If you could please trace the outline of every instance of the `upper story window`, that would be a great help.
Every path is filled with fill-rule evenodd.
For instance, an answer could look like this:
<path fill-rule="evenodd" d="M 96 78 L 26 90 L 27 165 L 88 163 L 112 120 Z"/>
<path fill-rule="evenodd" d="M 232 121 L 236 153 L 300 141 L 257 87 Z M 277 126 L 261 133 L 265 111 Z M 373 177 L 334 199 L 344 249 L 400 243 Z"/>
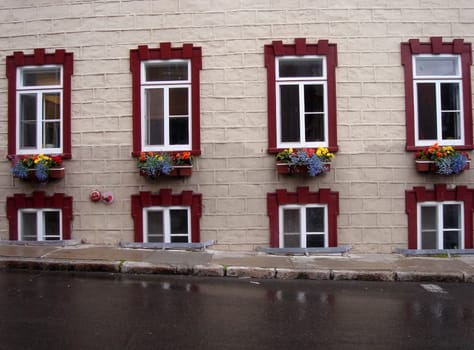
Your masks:
<path fill-rule="evenodd" d="M 301 248 L 324 247 L 328 247 L 327 222 L 327 205 L 284 205 L 279 208 L 280 229 L 279 236 L 280 245 L 279 248 Z"/>
<path fill-rule="evenodd" d="M 12 197 L 8 197 L 6 206 L 9 223 L 9 234 L 10 240 L 38 241 L 51 240 L 66 240 L 71 239 L 71 225 L 73 217 L 72 212 L 73 202 L 72 197 L 66 196 L 62 193 L 56 193 L 51 196 L 46 196 L 44 192 L 37 191 L 31 196 L 27 196 L 23 194 L 16 194 Z"/>
<path fill-rule="evenodd" d="M 143 237 L 145 243 L 151 242 L 156 243 L 191 243 L 190 211 L 189 207 L 178 206 L 178 207 L 173 206 L 171 207 L 154 207 L 144 208 L 144 218 Z"/>
<path fill-rule="evenodd" d="M 309 187 L 299 187 L 296 192 L 288 192 L 285 190 L 278 190 L 274 193 L 267 193 L 267 210 L 270 221 L 270 248 L 298 248 L 337 247 L 337 217 L 339 213 L 339 194 L 328 189 L 321 189 L 317 192 L 309 192 Z"/>
<path fill-rule="evenodd" d="M 199 74 L 201 67 L 201 49 L 185 43 L 182 48 L 171 48 L 170 43 L 161 43 L 159 49 L 150 49 L 146 46 L 140 46 L 135 50 L 130 50 L 130 60 L 133 82 L 133 154 L 137 155 L 144 151 L 189 151 L 193 154 L 200 154 L 200 113 Z"/>
<path fill-rule="evenodd" d="M 161 189 L 158 194 L 153 194 L 149 192 L 142 192 L 132 196 L 132 216 L 134 220 L 135 242 L 156 243 L 196 243 L 200 242 L 200 221 L 202 206 L 202 195 L 193 193 L 192 191 L 184 191 L 179 194 L 172 194 L 170 189 Z"/>
<path fill-rule="evenodd" d="M 405 90 L 407 134 L 407 150 L 414 150 L 437 143 L 441 145 L 451 145 L 461 149 L 473 149 L 472 128 L 472 116 L 470 67 L 472 63 L 471 44 L 465 43 L 461 39 L 457 39 L 450 43 L 445 43 L 439 38 L 432 38 L 430 43 L 421 43 L 417 40 L 411 40 L 407 43 L 401 43 L 402 61 L 405 71 Z"/>
<path fill-rule="evenodd" d="M 67 53 L 63 50 L 56 50 L 55 53 L 46 54 L 44 49 L 35 49 L 34 54 L 26 55 L 21 52 L 16 52 L 7 58 L 8 96 L 8 150 L 9 156 L 44 153 L 45 154 L 60 154 L 65 158 L 71 158 L 71 76 L 73 72 L 73 53 Z"/>
<path fill-rule="evenodd" d="M 464 186 L 458 186 L 453 189 L 448 189 L 445 184 L 436 184 L 432 190 L 424 187 L 416 187 L 412 190 L 407 190 L 405 194 L 406 211 L 408 215 L 408 249 L 471 249 L 473 246 L 473 228 L 472 215 L 474 208 L 474 191 Z"/>
<path fill-rule="evenodd" d="M 305 39 L 296 39 L 293 45 L 283 45 L 281 41 L 277 41 L 265 46 L 265 63 L 267 70 L 268 111 L 269 152 L 273 153 L 285 148 L 318 147 L 327 147 L 332 151 L 337 151 L 335 75 L 335 68 L 337 64 L 337 46 L 321 40 L 316 44 L 306 44 Z"/>
<path fill-rule="evenodd" d="M 19 211 L 19 219 L 18 221 L 19 227 L 18 231 L 19 235 L 19 240 L 28 241 L 62 240 L 61 219 L 61 210 L 55 209 L 23 209 Z"/>

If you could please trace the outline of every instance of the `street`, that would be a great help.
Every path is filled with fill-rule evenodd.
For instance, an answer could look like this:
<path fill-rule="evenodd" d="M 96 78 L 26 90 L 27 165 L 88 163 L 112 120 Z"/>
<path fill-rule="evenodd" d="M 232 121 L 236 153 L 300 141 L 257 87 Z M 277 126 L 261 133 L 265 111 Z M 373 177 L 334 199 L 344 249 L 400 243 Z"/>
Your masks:
<path fill-rule="evenodd" d="M 474 286 L 470 284 L 449 284 L 386 282 L 350 282 L 295 280 L 291 281 L 167 276 L 139 276 L 91 273 L 0 271 L 0 349 L 10 350 L 47 349 L 297 349 L 474 349 Z"/>

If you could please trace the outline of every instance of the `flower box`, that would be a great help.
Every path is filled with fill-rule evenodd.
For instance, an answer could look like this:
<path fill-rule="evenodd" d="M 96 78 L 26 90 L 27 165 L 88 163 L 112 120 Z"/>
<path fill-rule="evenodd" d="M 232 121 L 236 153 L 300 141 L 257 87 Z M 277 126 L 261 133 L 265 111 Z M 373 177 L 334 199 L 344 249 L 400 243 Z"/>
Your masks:
<path fill-rule="evenodd" d="M 167 174 L 163 173 L 159 173 L 158 172 L 156 176 L 151 176 L 146 173 L 143 169 L 140 169 L 140 175 L 143 176 L 153 179 L 157 179 L 161 176 L 168 177 L 188 177 L 192 175 L 192 166 L 173 166 L 171 171 Z"/>
<path fill-rule="evenodd" d="M 12 159 L 12 163 L 10 171 L 13 177 L 26 181 L 45 183 L 51 180 L 64 178 L 65 172 L 64 167 L 62 167 L 63 161 L 61 155 L 53 155 L 51 156 L 43 154 L 39 154 L 37 155 L 25 155 L 17 156 Z"/>
<path fill-rule="evenodd" d="M 65 174 L 65 169 L 63 168 L 52 168 L 50 169 L 49 170 L 49 178 L 54 179 L 60 179 L 64 178 Z"/>
<path fill-rule="evenodd" d="M 278 174 L 286 174 L 290 175 L 293 174 L 297 174 L 308 175 L 308 166 L 303 164 L 295 165 L 292 164 L 288 162 L 277 162 L 276 165 Z M 324 167 L 322 172 L 317 175 L 323 174 L 329 171 L 330 171 L 330 165 L 332 165 L 328 162 L 324 162 Z"/>
<path fill-rule="evenodd" d="M 435 173 L 441 175 L 453 175 L 458 174 L 470 168 L 470 159 L 468 153 L 457 151 L 453 146 L 441 146 L 436 143 L 418 151 L 415 155 L 415 167 L 418 172 L 431 173 Z"/>
<path fill-rule="evenodd" d="M 417 160 L 416 159 L 415 164 L 416 171 L 423 173 L 430 173 L 439 174 L 438 170 L 439 170 L 437 165 L 435 161 L 429 161 Z M 464 168 L 458 173 L 471 169 L 470 168 L 470 161 L 468 160 L 465 164 Z"/>

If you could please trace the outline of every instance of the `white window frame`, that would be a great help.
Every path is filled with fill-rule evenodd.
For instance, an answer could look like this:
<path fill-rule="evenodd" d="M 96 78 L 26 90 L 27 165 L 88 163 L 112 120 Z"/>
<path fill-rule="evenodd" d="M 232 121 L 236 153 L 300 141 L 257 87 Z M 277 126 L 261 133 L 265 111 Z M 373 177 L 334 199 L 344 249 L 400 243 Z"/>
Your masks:
<path fill-rule="evenodd" d="M 454 204 L 460 206 L 460 217 L 461 227 L 458 229 L 461 231 L 459 239 L 460 243 L 458 249 L 464 249 L 464 237 L 465 233 L 464 222 L 464 202 L 454 201 L 433 202 L 417 202 L 417 249 L 422 249 L 422 232 L 421 207 L 436 207 L 437 222 L 436 233 L 436 243 L 437 249 L 445 249 L 443 245 L 443 235 L 444 231 L 448 231 L 450 230 L 445 230 L 443 220 L 443 209 L 444 205 L 450 205 Z M 452 229 L 452 231 L 458 231 L 456 230 Z"/>
<path fill-rule="evenodd" d="M 300 248 L 307 248 L 306 241 L 307 235 L 324 235 L 324 247 L 328 247 L 328 204 L 308 204 L 304 205 L 292 204 L 286 205 L 279 205 L 279 248 L 284 248 L 284 213 L 283 215 L 285 209 L 299 209 L 299 217 L 301 226 L 299 235 L 300 239 Z M 306 208 L 324 208 L 324 232 L 306 232 Z"/>
<path fill-rule="evenodd" d="M 187 232 L 186 237 L 189 244 L 191 241 L 191 208 L 188 206 L 171 206 L 167 207 L 161 206 L 155 206 L 151 207 L 147 207 L 143 208 L 143 243 L 149 243 L 148 230 L 148 212 L 155 212 L 159 211 L 163 212 L 163 243 L 171 243 L 171 221 L 170 212 L 173 210 L 187 210 Z M 173 236 L 180 236 L 184 237 L 184 234 L 173 234 Z"/>
<path fill-rule="evenodd" d="M 44 214 L 48 212 L 59 212 L 59 235 L 58 239 L 53 240 L 63 240 L 62 223 L 62 209 L 33 209 L 27 208 L 29 209 L 18 209 L 18 234 L 19 240 L 24 241 L 23 232 L 23 213 L 35 213 L 37 222 L 36 221 L 37 228 L 36 237 L 36 241 L 46 241 L 47 236 L 45 234 L 45 225 Z M 53 241 L 52 239 L 48 241 Z"/>
<path fill-rule="evenodd" d="M 62 65 L 39 65 L 37 66 L 23 66 L 17 68 L 16 106 L 16 146 L 17 154 L 32 154 L 43 153 L 47 154 L 62 153 L 63 143 L 63 79 L 63 74 L 64 70 Z M 59 121 L 60 125 L 59 136 L 59 143 L 60 147 L 56 148 L 47 148 L 42 143 L 44 130 L 43 127 L 43 107 L 42 103 L 44 94 L 48 94 L 50 93 L 58 93 L 60 101 L 60 116 Z M 21 148 L 20 103 L 22 94 L 36 94 L 37 98 L 36 103 L 36 109 L 37 113 L 36 118 L 36 142 L 37 144 L 35 148 Z M 30 70 L 50 69 L 51 68 L 60 68 L 60 85 L 23 86 L 23 72 Z"/>
<path fill-rule="evenodd" d="M 447 54 L 441 55 L 421 54 L 412 56 L 413 84 L 414 111 L 415 143 L 416 146 L 429 146 L 436 142 L 440 145 L 450 145 L 455 146 L 460 145 L 464 145 L 464 118 L 463 95 L 463 89 L 462 72 L 461 59 L 460 55 L 449 55 Z M 437 139 L 427 140 L 420 140 L 419 137 L 418 99 L 417 86 L 420 83 L 435 83 L 437 113 L 436 117 L 437 123 Z M 460 114 L 459 118 L 460 126 L 460 139 L 442 139 L 442 121 L 441 98 L 441 83 L 457 83 L 459 87 L 459 92 Z M 417 58 L 456 58 L 458 75 L 417 75 L 416 70 Z"/>
<path fill-rule="evenodd" d="M 326 56 L 310 55 L 305 55 L 303 56 L 291 56 L 275 57 L 275 64 L 276 113 L 277 121 L 276 125 L 277 135 L 277 148 L 296 148 L 309 147 L 313 148 L 320 147 L 328 147 L 328 100 L 327 77 L 327 61 Z M 304 85 L 323 85 L 324 101 L 324 110 L 323 114 L 324 124 L 324 141 L 310 142 L 304 141 L 305 133 L 305 121 L 304 98 Z M 299 109 L 300 113 L 299 117 L 300 121 L 300 142 L 282 142 L 281 139 L 282 130 L 281 121 L 280 96 L 280 85 L 290 85 L 299 87 Z M 313 59 L 320 59 L 322 62 L 322 77 L 280 77 L 279 66 L 279 62 L 282 60 L 296 60 Z"/>
<path fill-rule="evenodd" d="M 143 151 L 154 151 L 158 152 L 171 151 L 190 151 L 192 147 L 192 101 L 191 64 L 191 60 L 185 59 L 174 59 L 172 60 L 151 60 L 141 61 L 140 66 L 140 79 L 141 127 L 141 147 Z M 187 88 L 188 92 L 188 144 L 170 145 L 169 136 L 169 88 Z M 163 145 L 149 145 L 146 143 L 147 137 L 147 122 L 146 118 L 147 104 L 146 94 L 145 93 L 147 89 L 163 89 L 164 95 L 164 140 Z M 183 63 L 187 63 L 187 68 L 188 76 L 186 80 L 166 81 L 146 81 L 146 66 L 158 63 Z M 172 116 L 176 118 L 178 116 Z"/>

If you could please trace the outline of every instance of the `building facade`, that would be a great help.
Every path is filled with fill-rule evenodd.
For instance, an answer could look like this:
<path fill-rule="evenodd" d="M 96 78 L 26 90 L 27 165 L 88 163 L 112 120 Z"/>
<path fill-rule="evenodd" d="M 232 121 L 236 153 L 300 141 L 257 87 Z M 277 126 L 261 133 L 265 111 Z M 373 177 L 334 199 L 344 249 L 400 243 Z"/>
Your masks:
<path fill-rule="evenodd" d="M 125 242 L 184 243 L 214 241 L 214 249 L 252 250 L 258 247 L 293 248 L 352 246 L 353 251 L 389 253 L 398 248 L 421 249 L 473 249 L 474 175 L 468 168 L 473 148 L 472 91 L 472 44 L 474 40 L 474 5 L 470 0 L 438 1 L 331 1 L 123 0 L 4 0 L 0 6 L 0 64 L 5 74 L 0 77 L 0 151 L 3 156 L 0 168 L 0 234 L 0 240 L 79 240 L 86 243 L 114 245 Z M 425 171 L 416 168 L 415 157 L 429 162 Z"/>

